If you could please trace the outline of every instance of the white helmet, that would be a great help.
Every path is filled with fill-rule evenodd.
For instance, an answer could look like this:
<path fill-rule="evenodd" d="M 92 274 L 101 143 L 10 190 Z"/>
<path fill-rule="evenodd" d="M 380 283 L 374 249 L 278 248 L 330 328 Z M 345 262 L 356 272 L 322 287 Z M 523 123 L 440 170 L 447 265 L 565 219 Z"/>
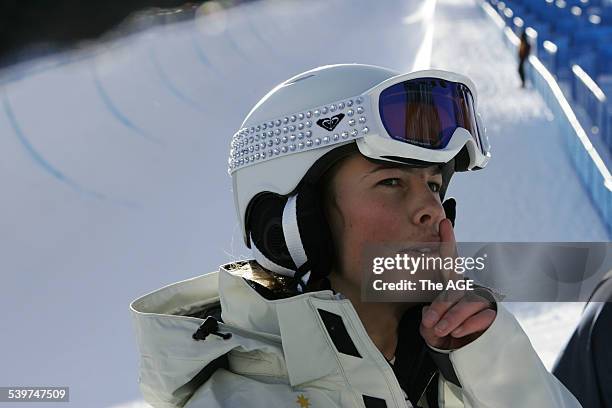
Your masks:
<path fill-rule="evenodd" d="M 440 195 L 442 199 L 453 171 L 475 170 L 484 167 L 490 158 L 488 140 L 481 130 L 480 119 L 476 112 L 476 92 L 474 84 L 467 77 L 451 72 L 431 70 L 402 74 L 377 66 L 357 64 L 340 64 L 319 67 L 297 75 L 276 86 L 253 107 L 232 139 L 228 170 L 232 177 L 235 206 L 245 244 L 252 249 L 257 262 L 271 271 L 296 278 L 299 290 L 303 290 L 311 274 L 324 277 L 329 271 L 332 245 L 328 227 L 323 215 L 316 184 L 321 174 L 340 158 L 357 149 L 368 158 L 409 164 L 413 166 L 428 166 L 434 163 L 453 163 L 443 175 L 446 180 Z M 410 120 L 416 116 L 422 120 Z"/>

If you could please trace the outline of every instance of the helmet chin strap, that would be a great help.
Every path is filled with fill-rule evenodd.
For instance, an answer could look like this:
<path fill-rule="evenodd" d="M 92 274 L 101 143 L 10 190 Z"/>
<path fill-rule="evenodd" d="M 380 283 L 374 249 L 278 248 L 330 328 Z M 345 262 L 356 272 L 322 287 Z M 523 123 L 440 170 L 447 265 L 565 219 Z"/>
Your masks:
<path fill-rule="evenodd" d="M 297 218 L 297 194 L 290 195 L 283 209 L 282 222 L 283 233 L 289 253 L 297 268 L 295 275 L 300 281 L 298 288 L 299 292 L 303 292 L 311 273 L 306 253 L 301 238 Z"/>

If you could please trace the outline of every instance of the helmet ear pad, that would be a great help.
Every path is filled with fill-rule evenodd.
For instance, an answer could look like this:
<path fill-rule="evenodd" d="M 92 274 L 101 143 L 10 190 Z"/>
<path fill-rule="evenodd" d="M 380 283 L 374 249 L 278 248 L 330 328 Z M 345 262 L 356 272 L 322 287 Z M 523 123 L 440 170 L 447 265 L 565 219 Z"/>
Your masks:
<path fill-rule="evenodd" d="M 309 183 L 301 183 L 296 192 L 297 196 L 296 206 L 298 230 L 308 262 L 311 273 L 309 281 L 314 282 L 328 275 L 333 263 L 333 246 L 330 230 L 323 211 L 322 198 L 316 186 Z M 289 252 L 282 224 L 283 213 L 288 197 L 272 193 L 264 193 L 255 198 L 249 211 L 247 222 L 247 227 L 252 239 L 251 245 L 255 244 L 259 250 L 270 260 L 279 265 L 295 271 L 298 269 Z"/>
<path fill-rule="evenodd" d="M 291 257 L 288 250 L 282 226 L 282 220 L 283 210 L 287 201 L 287 197 L 272 193 L 267 192 L 259 195 L 254 199 L 249 210 L 247 222 L 247 230 L 250 234 L 251 238 L 251 246 L 254 244 L 266 257 L 275 263 L 288 269 L 295 270 L 296 266 Z"/>

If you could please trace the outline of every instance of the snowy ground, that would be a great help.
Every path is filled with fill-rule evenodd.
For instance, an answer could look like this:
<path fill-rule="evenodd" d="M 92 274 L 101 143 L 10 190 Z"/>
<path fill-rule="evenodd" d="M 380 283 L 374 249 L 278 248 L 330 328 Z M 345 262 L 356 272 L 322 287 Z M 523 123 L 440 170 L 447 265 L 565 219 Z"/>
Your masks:
<path fill-rule="evenodd" d="M 0 183 L 4 192 L 0 205 L 0 266 L 5 273 L 0 298 L 4 328 L 0 351 L 0 385 L 70 385 L 73 406 L 102 407 L 140 398 L 137 382 L 137 356 L 127 304 L 135 297 L 174 281 L 209 272 L 225 261 L 248 255 L 237 230 L 226 164 L 229 139 L 253 104 L 276 83 L 314 66 L 343 62 L 359 62 L 386 66 L 401 71 L 432 66 L 465 72 L 476 81 L 495 156 L 484 172 L 456 176 L 448 193 L 458 199 L 457 238 L 463 241 L 609 241 L 551 126 L 550 112 L 533 90 L 519 90 L 512 54 L 504 48 L 498 32 L 471 0 L 385 1 L 384 7 L 365 0 L 259 1 L 199 18 L 196 22 L 160 27 L 113 44 L 102 45 L 76 58 L 57 55 L 0 75 Z M 550 365 L 579 316 L 581 305 L 518 304 L 511 305 L 546 365 Z"/>

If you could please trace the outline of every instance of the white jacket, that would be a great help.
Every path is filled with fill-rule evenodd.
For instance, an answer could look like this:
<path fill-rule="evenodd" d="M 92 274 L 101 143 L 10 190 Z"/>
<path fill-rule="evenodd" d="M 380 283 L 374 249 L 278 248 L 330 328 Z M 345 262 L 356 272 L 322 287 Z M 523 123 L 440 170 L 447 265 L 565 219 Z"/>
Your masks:
<path fill-rule="evenodd" d="M 339 299 L 329 289 L 276 300 L 267 300 L 242 278 L 222 266 L 219 271 L 174 283 L 134 300 L 130 305 L 140 356 L 140 388 L 146 401 L 156 408 L 184 407 L 283 407 L 308 408 L 359 407 L 410 407 L 391 367 L 368 336 L 349 299 Z M 439 407 L 522 407 L 546 408 L 581 407 L 573 395 L 545 369 L 517 321 L 499 302 L 497 316 L 491 326 L 475 341 L 448 354 L 461 388 L 440 376 L 437 386 Z M 210 333 L 204 341 L 191 338 L 205 320 L 188 316 L 214 307 L 220 303 L 223 323 L 218 323 L 218 333 L 231 333 L 229 340 Z M 428 407 L 424 395 L 417 405 Z"/>

